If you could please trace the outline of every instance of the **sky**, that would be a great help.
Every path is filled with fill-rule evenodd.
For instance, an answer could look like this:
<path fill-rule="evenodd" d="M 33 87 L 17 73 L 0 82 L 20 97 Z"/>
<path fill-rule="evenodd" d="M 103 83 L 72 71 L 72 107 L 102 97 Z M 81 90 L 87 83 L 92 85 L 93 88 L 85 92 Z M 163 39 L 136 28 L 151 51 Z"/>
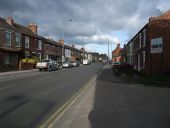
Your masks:
<path fill-rule="evenodd" d="M 57 41 L 62 38 L 64 38 L 66 44 L 74 44 L 78 49 L 84 46 L 87 51 L 91 52 L 108 53 L 108 42 L 110 45 L 109 47 L 110 51 L 114 49 L 119 42 L 121 47 L 131 39 L 148 21 L 150 16 L 157 16 L 162 14 L 170 9 L 170 0 L 45 0 L 0 0 L 0 17 L 6 18 L 9 16 L 13 17 L 15 22 L 21 24 L 25 26 L 29 23 L 34 23 L 38 25 L 38 34 L 48 38 L 52 38 Z"/>

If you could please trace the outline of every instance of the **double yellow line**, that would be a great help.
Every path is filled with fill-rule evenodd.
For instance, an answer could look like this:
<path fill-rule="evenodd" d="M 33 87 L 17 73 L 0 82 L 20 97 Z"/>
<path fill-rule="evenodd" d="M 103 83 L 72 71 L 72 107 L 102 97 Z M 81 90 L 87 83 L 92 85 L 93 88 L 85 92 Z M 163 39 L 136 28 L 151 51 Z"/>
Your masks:
<path fill-rule="evenodd" d="M 96 79 L 98 75 L 102 73 L 103 70 L 99 70 L 97 74 L 94 76 L 88 81 L 86 83 L 78 92 L 74 95 L 63 105 L 46 121 L 38 128 L 52 128 L 57 120 L 59 120 L 64 114 L 78 98 L 85 92 Z"/>

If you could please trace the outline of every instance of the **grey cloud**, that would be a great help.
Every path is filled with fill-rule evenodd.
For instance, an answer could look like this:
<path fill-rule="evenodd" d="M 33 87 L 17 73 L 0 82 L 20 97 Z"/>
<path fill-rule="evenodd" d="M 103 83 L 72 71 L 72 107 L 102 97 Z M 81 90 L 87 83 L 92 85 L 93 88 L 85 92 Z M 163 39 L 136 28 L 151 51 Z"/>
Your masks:
<path fill-rule="evenodd" d="M 101 34 L 110 33 L 113 31 L 124 31 L 128 32 L 129 37 L 133 35 L 139 28 L 146 23 L 147 23 L 148 19 L 151 15 L 156 15 L 161 14 L 157 7 L 160 1 L 160 0 L 128 0 L 86 0 L 50 0 L 46 1 L 38 0 L 16 0 L 18 1 L 10 0 L 1 0 L 0 9 L 0 16 L 6 17 L 12 15 L 16 20 L 16 21 L 24 25 L 25 25 L 29 22 L 33 22 L 39 24 L 39 33 L 44 36 L 51 35 L 56 37 L 54 38 L 61 38 L 64 31 L 65 35 L 65 38 L 68 42 L 69 40 L 73 41 L 76 40 L 75 36 L 81 36 L 90 37 L 97 34 Z M 137 19 L 135 24 L 129 23 L 135 15 L 138 15 Z M 73 22 L 67 22 L 70 18 Z"/>

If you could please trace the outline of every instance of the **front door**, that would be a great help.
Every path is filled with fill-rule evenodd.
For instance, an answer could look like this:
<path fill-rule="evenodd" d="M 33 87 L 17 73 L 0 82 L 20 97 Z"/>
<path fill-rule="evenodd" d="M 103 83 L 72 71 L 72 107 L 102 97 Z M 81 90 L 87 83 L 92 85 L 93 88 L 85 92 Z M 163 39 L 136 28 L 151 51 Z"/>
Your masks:
<path fill-rule="evenodd" d="M 138 54 L 138 71 L 141 71 L 140 60 L 140 54 Z"/>

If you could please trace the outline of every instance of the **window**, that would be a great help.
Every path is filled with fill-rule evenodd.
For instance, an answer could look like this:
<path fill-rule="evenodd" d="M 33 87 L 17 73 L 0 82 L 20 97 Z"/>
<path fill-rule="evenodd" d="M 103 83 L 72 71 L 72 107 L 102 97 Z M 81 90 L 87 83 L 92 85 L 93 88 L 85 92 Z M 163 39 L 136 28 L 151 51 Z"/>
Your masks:
<path fill-rule="evenodd" d="M 25 36 L 25 48 L 29 48 L 29 37 Z"/>
<path fill-rule="evenodd" d="M 20 34 L 16 34 L 15 39 L 15 45 L 16 47 L 20 47 L 20 40 L 21 38 Z"/>
<path fill-rule="evenodd" d="M 139 48 L 141 48 L 141 44 L 142 40 L 141 42 L 142 37 L 141 39 L 141 32 L 139 35 Z"/>
<path fill-rule="evenodd" d="M 38 43 L 38 50 L 42 50 L 42 40 L 39 40 Z"/>
<path fill-rule="evenodd" d="M 40 53 L 38 53 L 38 57 L 40 61 L 42 58 L 42 54 Z"/>
<path fill-rule="evenodd" d="M 11 32 L 6 31 L 5 34 L 5 45 L 10 46 L 11 46 Z"/>
<path fill-rule="evenodd" d="M 146 45 L 146 29 L 144 29 L 143 32 L 143 47 L 147 46 Z"/>

